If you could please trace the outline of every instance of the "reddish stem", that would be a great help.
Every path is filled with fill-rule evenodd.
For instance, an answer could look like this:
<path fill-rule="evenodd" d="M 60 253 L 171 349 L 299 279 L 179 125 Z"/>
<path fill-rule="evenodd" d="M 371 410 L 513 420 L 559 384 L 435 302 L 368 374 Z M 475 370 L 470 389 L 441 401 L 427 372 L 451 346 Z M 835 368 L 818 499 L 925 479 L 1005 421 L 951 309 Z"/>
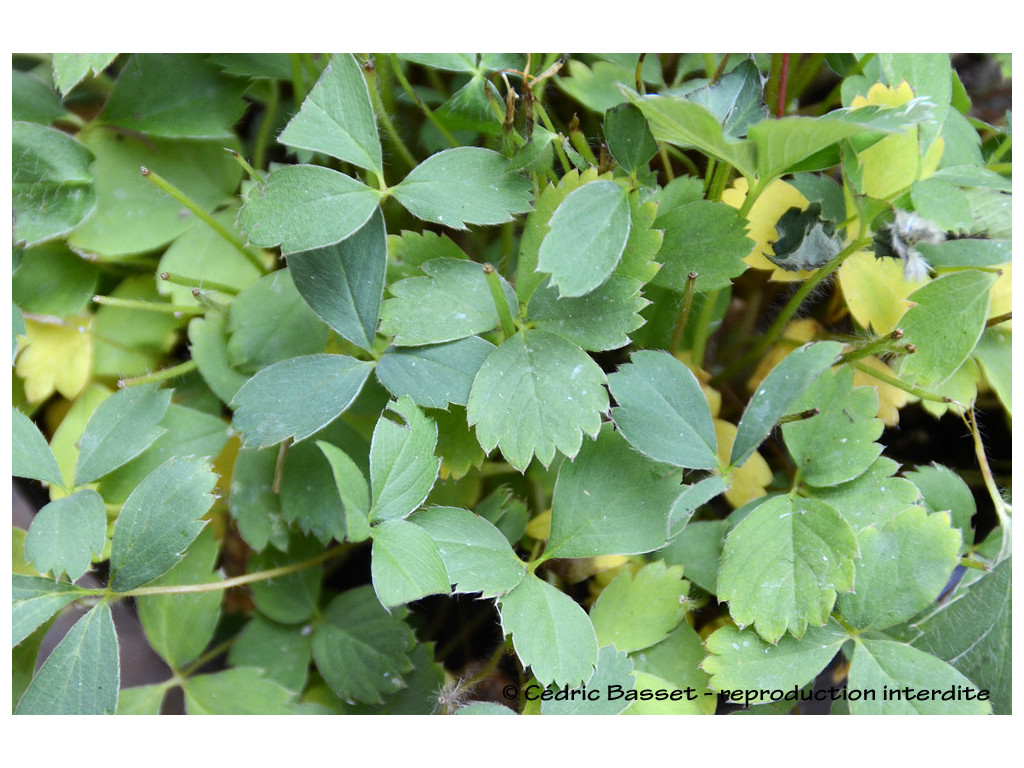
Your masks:
<path fill-rule="evenodd" d="M 782 118 L 785 112 L 786 95 L 788 78 L 790 53 L 784 53 L 782 56 L 782 61 L 780 73 L 780 78 L 778 99 L 777 108 L 777 117 Z"/>

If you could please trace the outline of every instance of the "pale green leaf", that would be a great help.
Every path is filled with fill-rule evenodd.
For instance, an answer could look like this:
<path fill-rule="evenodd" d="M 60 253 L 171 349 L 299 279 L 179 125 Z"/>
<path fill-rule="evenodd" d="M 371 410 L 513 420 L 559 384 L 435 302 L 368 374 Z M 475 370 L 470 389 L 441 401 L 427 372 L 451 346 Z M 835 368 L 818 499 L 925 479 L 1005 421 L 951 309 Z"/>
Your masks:
<path fill-rule="evenodd" d="M 80 489 L 71 495 L 54 500 L 44 506 L 34 517 L 25 541 L 25 556 L 40 573 L 52 573 L 57 579 L 65 572 L 71 582 L 78 579 L 90 568 L 92 557 L 101 555 L 106 542 L 106 516 L 103 498 L 96 491 L 89 489 Z"/>
<path fill-rule="evenodd" d="M 587 442 L 574 460 L 562 464 L 555 486 L 552 504 L 551 528 L 545 557 L 590 557 L 609 554 L 635 554 L 653 551 L 664 545 L 668 537 L 668 514 L 680 490 L 681 473 L 672 467 L 654 462 L 633 450 L 617 431 L 607 424 L 601 431 L 596 441 Z"/>
<path fill-rule="evenodd" d="M 687 289 L 689 273 L 694 272 L 698 275 L 693 289 L 704 293 L 726 287 L 732 279 L 743 273 L 747 267 L 743 259 L 751 253 L 755 243 L 746 235 L 747 221 L 733 208 L 723 203 L 699 200 L 669 210 L 655 220 L 654 225 L 664 231 L 664 239 L 657 258 L 663 265 L 654 280 L 654 284 L 664 286 L 681 293 Z"/>
<path fill-rule="evenodd" d="M 916 213 L 931 222 L 941 230 L 958 232 L 969 229 L 972 223 L 972 212 L 966 196 L 960 188 L 945 181 L 929 178 L 924 180 L 916 181 L 911 185 L 911 198 Z"/>
<path fill-rule="evenodd" d="M 542 685 L 554 683 L 571 687 L 590 679 L 598 659 L 598 646 L 593 627 L 587 614 L 570 596 L 529 573 L 517 587 L 499 599 L 502 629 L 506 635 L 511 634 L 514 648 L 524 667 L 529 667 Z"/>
<path fill-rule="evenodd" d="M 645 566 L 634 574 L 627 570 L 622 572 L 604 589 L 591 609 L 590 615 L 600 646 L 613 645 L 617 650 L 629 652 L 649 647 L 663 640 L 684 617 L 687 610 L 685 604 L 690 585 L 682 579 L 683 569 L 677 566 L 667 567 L 663 561 L 656 561 Z"/>
<path fill-rule="evenodd" d="M 467 405 L 474 378 L 484 361 L 494 349 L 494 345 L 477 336 L 469 337 L 435 345 L 411 347 L 391 347 L 379 359 L 376 369 L 378 379 L 394 397 L 408 396 L 415 402 L 424 407 L 447 409 L 449 404 Z"/>
<path fill-rule="evenodd" d="M 966 550 L 974 541 L 974 531 L 972 527 L 972 520 L 977 512 L 977 508 L 973 494 L 965 481 L 949 468 L 938 464 L 919 467 L 914 471 L 905 474 L 905 478 L 916 486 L 920 491 L 924 507 L 930 512 L 948 512 L 953 526 L 962 532 L 963 540 L 962 550 Z"/>
<path fill-rule="evenodd" d="M 1008 414 L 1012 416 L 1012 335 L 1008 332 L 1004 333 L 996 328 L 988 328 L 984 332 L 974 351 L 975 358 L 980 365 L 989 384 L 996 393 Z"/>
<path fill-rule="evenodd" d="M 403 60 L 415 63 L 426 68 L 445 70 L 455 72 L 471 73 L 477 71 L 476 54 L 472 53 L 397 53 L 397 57 Z"/>
<path fill-rule="evenodd" d="M 51 449 L 35 424 L 31 419 L 16 408 L 12 408 L 12 472 L 14 476 L 34 479 L 59 486 L 63 485 L 61 473 Z"/>
<path fill-rule="evenodd" d="M 639 312 L 651 302 L 641 296 L 641 281 L 613 273 L 610 278 L 592 292 L 578 298 L 560 297 L 557 289 L 547 280 L 533 292 L 527 311 L 528 320 L 537 328 L 555 333 L 589 351 L 606 351 L 623 347 L 630 342 L 629 334 L 645 323 Z"/>
<path fill-rule="evenodd" d="M 372 528 L 372 552 L 371 573 L 374 590 L 382 605 L 388 608 L 407 603 L 432 594 L 448 594 L 450 589 L 449 578 L 436 543 L 424 529 L 405 520 L 386 520 Z"/>
<path fill-rule="evenodd" d="M 370 509 L 369 490 L 365 476 L 356 464 L 343 450 L 327 442 L 317 441 L 317 445 L 330 463 L 335 482 L 344 507 L 346 534 L 346 539 L 353 542 L 362 541 L 370 537 L 369 515 Z"/>
<path fill-rule="evenodd" d="M 584 697 L 578 695 L 581 689 L 570 688 L 556 692 L 554 698 L 541 702 L 541 715 L 617 715 L 631 704 L 626 693 L 633 691 L 635 683 L 633 662 L 625 653 L 610 646 L 600 648 L 596 668 L 583 688 L 588 694 Z M 568 698 L 560 698 L 559 693 L 567 694 Z"/>
<path fill-rule="evenodd" d="M 478 440 L 486 452 L 498 446 L 507 460 L 520 471 L 525 471 L 535 453 L 544 466 L 550 464 L 557 450 L 570 458 L 579 453 L 584 433 L 595 437 L 601 426 L 601 414 L 608 409 L 608 396 L 604 386 L 605 376 L 597 364 L 577 346 L 557 335 L 534 328 L 509 338 L 490 355 L 481 367 L 474 382 L 467 409 L 469 423 L 476 427 Z"/>
<path fill-rule="evenodd" d="M 287 146 L 320 152 L 382 175 L 383 165 L 380 142 L 370 96 L 362 69 L 351 53 L 336 54 L 324 69 L 317 83 L 305 98 L 299 111 L 291 120 L 277 139 Z"/>
<path fill-rule="evenodd" d="M 100 74 L 116 57 L 117 53 L 54 53 L 52 60 L 53 75 L 55 84 L 63 95 L 67 95 L 76 85 L 92 73 Z"/>
<path fill-rule="evenodd" d="M 618 406 L 611 410 L 616 425 L 633 447 L 652 459 L 685 468 L 713 469 L 718 467 L 717 442 L 709 406 L 699 382 L 685 365 L 669 355 L 654 351 L 639 351 L 632 354 L 631 362 L 608 376 L 609 388 Z"/>
<path fill-rule="evenodd" d="M 119 693 L 116 715 L 159 715 L 168 689 L 164 684 L 155 684 L 121 689 Z"/>
<path fill-rule="evenodd" d="M 625 714 L 711 715 L 715 713 L 719 696 L 708 687 L 709 675 L 699 665 L 707 654 L 699 634 L 684 620 L 663 640 L 655 645 L 631 655 L 636 669 L 635 690 L 649 692 L 646 697 L 640 692 Z M 656 698 L 661 690 L 666 692 L 667 700 Z"/>
<path fill-rule="evenodd" d="M 966 238 L 964 239 L 950 239 L 937 244 L 919 243 L 916 247 L 931 267 L 997 267 L 1012 260 L 1012 239 L 978 239 Z"/>
<path fill-rule="evenodd" d="M 120 672 L 118 654 L 118 641 L 108 603 L 102 602 L 77 621 L 46 660 L 19 701 L 15 714 L 59 714 L 82 715 L 114 714 L 117 706 Z"/>
<path fill-rule="evenodd" d="M 403 397 L 388 404 L 386 411 L 377 422 L 373 435 L 370 452 L 370 472 L 372 495 L 370 517 L 372 521 L 396 519 L 406 517 L 418 508 L 427 497 L 437 478 L 440 462 L 433 453 L 437 443 L 437 427 L 409 397 Z M 398 424 L 387 414 L 394 414 L 405 423 Z"/>
<path fill-rule="evenodd" d="M 263 369 L 239 389 L 232 404 L 235 409 L 234 428 L 243 435 L 246 447 L 261 447 L 276 444 L 289 437 L 301 440 L 317 432 L 338 417 L 357 397 L 373 367 L 372 363 L 360 361 L 346 355 L 318 354 L 285 360 Z"/>
<path fill-rule="evenodd" d="M 729 603 L 731 616 L 741 626 L 753 624 L 760 636 L 770 643 L 776 643 L 788 629 L 800 638 L 809 625 L 825 625 L 836 601 L 837 591 L 850 591 L 854 585 L 854 560 L 858 552 L 856 536 L 849 525 L 835 510 L 822 502 L 798 497 L 780 496 L 769 499 L 754 510 L 726 537 L 718 583 L 718 598 Z"/>
<path fill-rule="evenodd" d="M 866 471 L 855 479 L 837 486 L 821 488 L 809 488 L 808 492 L 812 497 L 823 501 L 836 509 L 857 532 L 871 525 L 880 527 L 897 514 L 915 503 L 920 496 L 920 492 L 909 480 L 894 476 L 900 467 L 895 461 L 883 455 L 878 457 Z"/>
<path fill-rule="evenodd" d="M 190 715 L 289 715 L 293 713 L 289 706 L 294 695 L 275 681 L 263 677 L 260 670 L 240 667 L 219 672 L 190 677 L 183 683 L 186 713 Z"/>
<path fill-rule="evenodd" d="M 191 458 L 175 458 L 164 463 L 147 477 L 125 501 L 119 514 L 112 539 L 110 563 L 111 574 L 110 587 L 117 592 L 127 591 L 153 580 L 174 566 L 205 524 L 201 519 L 212 506 L 214 499 L 212 493 L 218 477 L 204 460 Z"/>
<path fill-rule="evenodd" d="M 919 140 L 921 148 L 927 148 L 939 133 L 948 113 L 952 97 L 953 70 L 949 54 L 940 52 L 928 53 L 883 53 L 879 55 L 881 69 L 888 83 L 892 86 L 898 86 L 904 79 L 909 83 L 917 97 L 927 97 L 933 106 L 932 119 L 921 126 Z"/>
<path fill-rule="evenodd" d="M 44 578 L 14 573 L 12 577 L 12 647 L 16 646 L 65 606 L 80 598 L 84 594 L 81 589 L 65 582 L 56 581 L 51 578 Z"/>
<path fill-rule="evenodd" d="M 455 715 L 482 715 L 486 716 L 501 715 L 515 715 L 519 714 L 506 706 L 500 704 L 489 702 L 472 702 L 454 712 Z"/>

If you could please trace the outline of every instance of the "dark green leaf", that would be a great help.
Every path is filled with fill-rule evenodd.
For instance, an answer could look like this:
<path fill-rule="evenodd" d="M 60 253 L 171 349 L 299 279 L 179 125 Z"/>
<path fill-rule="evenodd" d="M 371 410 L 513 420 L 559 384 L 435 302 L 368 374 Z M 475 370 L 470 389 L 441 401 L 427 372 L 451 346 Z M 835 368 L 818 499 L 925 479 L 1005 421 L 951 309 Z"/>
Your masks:
<path fill-rule="evenodd" d="M 12 120 L 49 125 L 66 113 L 60 98 L 53 88 L 34 75 L 14 69 L 12 73 Z"/>
<path fill-rule="evenodd" d="M 729 486 L 727 481 L 719 475 L 713 475 L 704 478 L 692 485 L 686 487 L 679 495 L 673 504 L 669 517 L 670 531 L 670 536 L 674 537 L 684 530 L 694 512 L 699 508 L 721 494 L 728 490 Z"/>
<path fill-rule="evenodd" d="M 255 613 L 239 634 L 231 648 L 228 659 L 231 666 L 259 668 L 266 678 L 275 681 L 290 691 L 299 692 L 305 687 L 312 655 L 312 635 L 304 626 L 291 626 L 275 623 Z"/>
<path fill-rule="evenodd" d="M 80 489 L 71 495 L 51 501 L 38 512 L 33 520 L 25 542 L 25 556 L 41 574 L 51 572 L 56 579 L 65 572 L 71 582 L 79 579 L 90 567 L 92 558 L 101 554 L 106 543 L 106 516 L 103 498 L 96 491 L 89 489 Z"/>
<path fill-rule="evenodd" d="M 762 76 L 756 64 L 751 59 L 747 59 L 711 84 L 686 93 L 686 98 L 690 101 L 705 106 L 721 123 L 726 137 L 737 138 L 745 136 L 750 126 L 766 118 L 766 110 L 762 96 L 763 86 Z"/>
<path fill-rule="evenodd" d="M 48 444 L 33 421 L 17 409 L 12 407 L 12 472 L 14 476 L 34 479 L 59 486 L 63 485 L 60 469 Z"/>
<path fill-rule="evenodd" d="M 469 337 L 438 345 L 415 347 L 391 347 L 381 356 L 376 369 L 377 378 L 397 399 L 405 394 L 422 407 L 447 408 L 449 404 L 467 405 L 473 381 L 483 362 L 494 349 L 494 345 L 476 336 Z"/>
<path fill-rule="evenodd" d="M 724 539 L 727 529 L 727 522 L 723 520 L 709 520 L 705 521 L 690 522 L 676 538 L 667 546 L 658 552 L 667 563 L 682 565 L 688 580 L 712 594 L 717 594 L 717 580 Z"/>
<path fill-rule="evenodd" d="M 655 284 L 671 288 L 678 292 L 685 292 L 688 282 L 688 274 L 695 271 L 698 276 L 694 290 L 706 292 L 722 288 L 747 269 L 743 259 L 751 253 L 753 242 L 746 236 L 746 221 L 731 207 L 723 203 L 700 200 L 670 210 L 655 220 L 655 226 L 664 230 L 664 240 L 657 257 L 663 265 L 654 280 Z"/>
<path fill-rule="evenodd" d="M 16 573 L 12 575 L 12 647 L 17 645 L 62 608 L 84 595 L 81 589 L 65 582 L 56 581 L 50 578 L 44 578 Z"/>
<path fill-rule="evenodd" d="M 628 173 L 635 173 L 645 167 L 658 151 L 658 147 L 643 115 L 637 107 L 631 104 L 621 104 L 605 112 L 604 128 L 609 150 L 619 165 Z"/>
<path fill-rule="evenodd" d="M 12 298 L 21 309 L 27 312 L 60 316 L 67 316 L 79 313 L 88 305 L 96 291 L 100 271 L 94 265 L 70 251 L 63 243 L 48 243 L 25 251 L 21 264 L 12 279 Z"/>
<path fill-rule="evenodd" d="M 384 413 L 375 426 L 370 452 L 370 469 L 372 496 L 370 519 L 375 521 L 405 518 L 421 505 L 432 488 L 437 477 L 440 461 L 434 455 L 437 439 L 437 427 L 409 397 L 403 397 L 387 405 L 387 412 L 395 414 L 405 423 L 398 424 Z"/>
<path fill-rule="evenodd" d="M 447 594 L 450 588 L 448 576 L 436 543 L 425 530 L 405 520 L 391 519 L 373 527 L 371 535 L 373 540 L 371 572 L 374 590 L 382 605 L 388 608 L 407 603 L 432 594 Z"/>
<path fill-rule="evenodd" d="M 317 610 L 321 590 L 322 566 L 316 565 L 270 579 L 253 582 L 250 587 L 255 606 L 264 615 L 277 622 L 285 624 L 297 624 L 309 620 Z M 321 554 L 322 548 L 314 538 L 293 535 L 289 541 L 287 553 L 270 548 L 250 559 L 248 565 L 249 572 L 268 570 L 303 562 Z"/>
<path fill-rule="evenodd" d="M 240 535 L 247 545 L 257 552 L 264 550 L 269 542 L 280 549 L 287 548 L 286 523 L 282 520 L 280 497 L 273 491 L 273 483 L 278 460 L 278 451 L 241 448 L 232 468 L 229 502 L 230 513 L 236 524 Z"/>

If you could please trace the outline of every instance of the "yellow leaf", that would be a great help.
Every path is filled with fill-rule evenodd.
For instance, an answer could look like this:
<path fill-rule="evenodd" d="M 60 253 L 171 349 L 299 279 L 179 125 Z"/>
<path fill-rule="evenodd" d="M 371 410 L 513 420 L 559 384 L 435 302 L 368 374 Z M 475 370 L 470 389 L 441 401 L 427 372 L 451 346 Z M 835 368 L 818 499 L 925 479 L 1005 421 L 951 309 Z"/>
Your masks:
<path fill-rule="evenodd" d="M 865 329 L 870 327 L 878 335 L 890 334 L 897 326 L 903 315 L 913 304 L 905 298 L 924 284 L 925 280 L 908 280 L 904 275 L 903 265 L 900 260 L 888 258 L 876 259 L 871 251 L 860 251 L 848 257 L 838 270 L 838 279 L 848 307 L 856 322 Z"/>
<path fill-rule="evenodd" d="M 905 391 L 877 379 L 867 374 L 855 369 L 853 376 L 853 387 L 870 386 L 876 389 L 878 397 L 878 406 L 877 417 L 883 420 L 884 424 L 890 427 L 898 425 L 899 421 L 899 411 L 908 401 L 908 396 Z M 869 357 L 858 361 L 866 367 L 870 368 L 890 377 L 896 378 L 895 374 L 886 364 L 875 357 Z"/>
<path fill-rule="evenodd" d="M 803 280 L 812 275 L 813 271 L 790 271 L 779 268 L 764 255 L 774 253 L 771 243 L 779 238 L 776 225 L 780 217 L 792 206 L 804 211 L 810 203 L 795 187 L 778 179 L 765 189 L 753 204 L 747 215 L 748 222 L 747 235 L 756 242 L 753 251 L 743 260 L 751 267 L 763 270 L 773 270 L 772 280 L 787 282 Z M 739 178 L 722 194 L 722 202 L 738 209 L 742 206 L 748 191 L 748 181 L 744 178 Z"/>
<path fill-rule="evenodd" d="M 43 323 L 26 318 L 26 330 L 27 342 L 24 349 L 19 354 L 15 368 L 17 375 L 23 379 L 26 397 L 30 403 L 38 403 L 47 399 L 56 391 L 68 399 L 74 399 L 84 389 L 90 378 L 93 354 L 92 339 L 88 329 L 89 319 L 71 317 L 60 323 Z"/>
<path fill-rule="evenodd" d="M 990 293 L 989 318 L 1012 312 L 1012 264 L 1006 264 L 999 267 L 1002 271 L 992 288 Z M 1012 331 L 1012 320 L 998 325 L 998 330 L 1007 333 Z"/>
<path fill-rule="evenodd" d="M 548 510 L 531 519 L 525 529 L 525 533 L 531 537 L 539 541 L 545 541 L 549 538 L 551 518 L 551 511 Z"/>
<path fill-rule="evenodd" d="M 724 494 L 726 499 L 735 509 L 747 502 L 765 495 L 767 486 L 771 483 L 773 475 L 767 463 L 756 450 L 745 463 L 732 471 L 729 476 L 730 487 Z M 728 464 L 737 429 L 734 424 L 715 418 L 714 423 L 718 445 L 719 459 L 724 467 Z"/>

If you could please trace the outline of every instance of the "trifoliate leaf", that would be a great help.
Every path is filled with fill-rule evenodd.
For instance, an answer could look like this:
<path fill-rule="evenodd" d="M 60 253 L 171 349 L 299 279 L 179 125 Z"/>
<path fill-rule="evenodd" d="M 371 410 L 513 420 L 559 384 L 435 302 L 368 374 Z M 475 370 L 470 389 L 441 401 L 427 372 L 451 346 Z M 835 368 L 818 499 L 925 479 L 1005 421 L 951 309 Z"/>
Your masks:
<path fill-rule="evenodd" d="M 36 425 L 30 418 L 17 409 L 12 407 L 12 472 L 13 476 L 35 479 L 46 483 L 59 485 L 63 483 L 59 466 L 48 444 Z"/>
<path fill-rule="evenodd" d="M 378 421 L 374 430 L 370 453 L 370 470 L 372 497 L 370 516 L 371 521 L 405 518 L 419 507 L 427 497 L 437 477 L 440 461 L 434 455 L 437 439 L 437 426 L 409 397 L 403 397 L 388 404 L 385 412 Z M 405 423 L 396 423 L 395 417 L 399 418 Z"/>
<path fill-rule="evenodd" d="M 511 634 L 514 648 L 524 667 L 528 666 L 539 682 L 544 685 L 554 683 L 564 686 L 571 687 L 590 679 L 598 659 L 598 645 L 592 624 L 586 613 L 571 597 L 532 574 L 528 574 L 516 588 L 499 599 L 502 628 L 506 635 Z"/>
<path fill-rule="evenodd" d="M 663 640 L 684 617 L 687 609 L 685 603 L 690 584 L 682 579 L 683 570 L 680 566 L 667 567 L 663 561 L 656 561 L 645 566 L 634 574 L 627 570 L 619 574 L 601 593 L 591 610 L 590 615 L 600 646 L 612 645 L 620 651 L 629 652 L 649 647 Z"/>
<path fill-rule="evenodd" d="M 52 579 L 13 573 L 12 578 L 12 647 L 16 646 L 24 640 L 62 608 L 80 598 L 85 594 L 81 589 L 73 585 Z"/>
<path fill-rule="evenodd" d="M 851 526 L 858 532 L 869 526 L 880 527 L 897 514 L 915 503 L 920 496 L 918 489 L 909 480 L 894 476 L 900 465 L 885 456 L 879 456 L 865 472 L 853 480 L 831 487 L 809 488 L 808 493 L 814 498 L 821 500 L 838 510 Z"/>
<path fill-rule="evenodd" d="M 291 120 L 277 139 L 285 145 L 320 152 L 382 175 L 383 163 L 377 127 L 369 93 L 362 69 L 350 53 L 334 55 L 324 69 L 317 83 L 305 98 L 299 111 Z"/>
<path fill-rule="evenodd" d="M 622 347 L 631 342 L 628 334 L 643 325 L 644 321 L 639 312 L 651 302 L 641 296 L 641 282 L 615 273 L 603 285 L 580 298 L 560 297 L 556 288 L 547 280 L 532 294 L 526 315 L 535 327 L 555 333 L 589 351 L 605 351 Z"/>
<path fill-rule="evenodd" d="M 293 694 L 275 681 L 263 677 L 261 670 L 241 667 L 214 673 L 189 677 L 183 684 L 186 713 L 192 715 L 244 714 L 263 715 L 288 715 L 293 713 L 289 707 Z"/>
<path fill-rule="evenodd" d="M 634 663 L 627 654 L 610 646 L 605 646 L 600 649 L 596 667 L 584 686 L 588 693 L 585 697 L 573 696 L 573 689 L 566 689 L 564 693 L 569 694 L 564 698 L 560 698 L 557 691 L 552 699 L 541 702 L 541 715 L 617 715 L 628 707 L 633 699 L 627 695 L 635 690 Z"/>
<path fill-rule="evenodd" d="M 685 365 L 669 355 L 653 351 L 640 351 L 633 354 L 631 363 L 620 367 L 618 371 L 608 376 L 609 388 L 618 405 L 611 413 L 616 425 L 632 446 L 651 459 L 681 467 L 701 469 L 717 468 L 716 438 L 708 404 L 698 381 Z"/>
<path fill-rule="evenodd" d="M 545 557 L 590 557 L 608 554 L 635 554 L 653 551 L 664 545 L 668 536 L 668 518 L 671 507 L 680 491 L 681 473 L 666 465 L 657 463 L 636 452 L 609 424 L 601 430 L 596 441 L 586 443 L 572 462 L 562 463 L 553 494 L 551 526 Z"/>
<path fill-rule="evenodd" d="M 467 405 L 473 381 L 483 362 L 494 349 L 494 345 L 475 335 L 438 345 L 411 347 L 390 347 L 379 359 L 376 370 L 377 377 L 394 397 L 408 396 L 420 406 L 433 408 L 447 408 L 449 404 Z"/>
<path fill-rule="evenodd" d="M 846 521 L 832 508 L 822 502 L 798 497 L 781 496 L 769 499 L 751 512 L 726 537 L 718 583 L 718 598 L 729 603 L 731 615 L 740 626 L 753 624 L 761 638 L 775 644 L 788 629 L 797 637 L 802 637 L 809 624 L 825 625 L 836 599 L 837 591 L 848 591 L 854 587 L 854 559 L 858 552 L 856 536 Z"/>
<path fill-rule="evenodd" d="M 557 450 L 570 458 L 576 455 L 582 445 L 583 433 L 595 437 L 601 426 L 601 414 L 608 409 L 608 395 L 604 388 L 605 376 L 597 364 L 578 347 L 561 337 L 546 331 L 531 329 L 515 335 L 493 351 L 478 371 L 470 396 L 467 411 L 469 424 L 476 427 L 478 440 L 486 452 L 500 447 L 505 458 L 520 471 L 525 471 L 535 453 L 545 467 L 550 464 Z"/>
<path fill-rule="evenodd" d="M 410 522 L 399 519 L 386 520 L 372 528 L 371 536 L 373 540 L 371 570 L 374 591 L 381 603 L 387 608 L 408 603 L 431 594 L 448 594 L 450 587 L 448 575 L 437 545 L 427 532 Z"/>
<path fill-rule="evenodd" d="M 491 330 L 499 324 L 498 313 L 482 265 L 466 260 L 440 258 L 425 262 L 420 266 L 427 277 L 412 277 L 390 285 L 388 289 L 394 298 L 384 301 L 381 313 L 381 333 L 395 336 L 392 342 L 399 346 L 417 346 L 455 340 Z M 511 316 L 516 317 L 519 312 L 514 290 L 499 276 Z"/>
<path fill-rule="evenodd" d="M 106 542 L 106 515 L 103 499 L 95 490 L 81 489 L 71 495 L 51 501 L 38 512 L 33 520 L 25 541 L 25 553 L 27 558 L 41 574 L 51 572 L 56 579 L 66 572 L 70 581 L 76 581 L 89 569 L 92 558 L 101 554 Z"/>
<path fill-rule="evenodd" d="M 747 223 L 732 207 L 724 203 L 699 200 L 669 210 L 655 219 L 654 226 L 664 230 L 664 239 L 657 259 L 663 266 L 654 279 L 654 284 L 664 286 L 681 293 L 687 289 L 689 272 L 697 273 L 695 291 L 708 292 L 725 287 L 748 267 L 743 259 L 749 255 L 754 244 L 746 232 Z"/>
<path fill-rule="evenodd" d="M 514 214 L 530 211 L 530 181 L 512 172 L 508 160 L 498 153 L 478 147 L 460 147 L 440 152 L 430 157 L 411 171 L 392 191 L 395 198 L 418 218 L 457 229 L 465 229 L 467 224 L 484 225 L 496 224 L 511 220 Z"/>

